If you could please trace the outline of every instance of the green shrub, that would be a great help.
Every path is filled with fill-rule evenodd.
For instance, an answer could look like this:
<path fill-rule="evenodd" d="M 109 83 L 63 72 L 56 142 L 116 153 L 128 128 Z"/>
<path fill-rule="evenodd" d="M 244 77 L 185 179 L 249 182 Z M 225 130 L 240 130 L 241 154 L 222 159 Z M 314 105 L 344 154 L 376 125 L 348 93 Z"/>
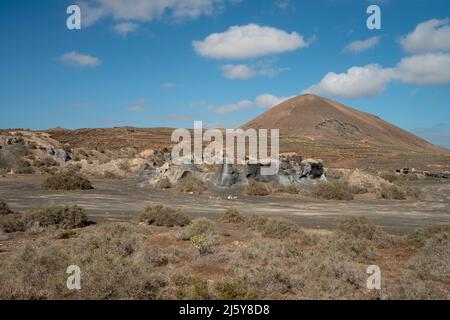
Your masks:
<path fill-rule="evenodd" d="M 5 201 L 1 200 L 0 201 L 0 216 L 2 216 L 12 214 L 14 213 L 9 207 Z"/>
<path fill-rule="evenodd" d="M 215 230 L 214 225 L 212 221 L 206 218 L 201 218 L 194 220 L 191 224 L 185 227 L 183 231 L 183 239 L 188 240 L 195 236 L 210 234 L 213 234 Z"/>
<path fill-rule="evenodd" d="M 246 187 L 245 188 L 245 192 L 247 195 L 258 196 L 266 196 L 271 194 L 272 192 L 271 188 L 267 185 L 267 184 L 255 181 L 250 181 Z"/>
<path fill-rule="evenodd" d="M 395 185 L 383 185 L 382 184 L 381 189 L 379 192 L 379 196 L 384 199 L 399 200 L 405 200 L 406 198 L 406 194 L 404 190 L 399 186 Z"/>
<path fill-rule="evenodd" d="M 147 206 L 141 214 L 140 213 L 139 219 L 140 221 L 150 225 L 163 226 L 169 227 L 180 226 L 186 226 L 191 222 L 191 218 L 181 213 L 177 210 L 159 205 L 155 206 Z"/>
<path fill-rule="evenodd" d="M 222 216 L 221 218 L 221 222 L 226 223 L 233 223 L 238 224 L 243 222 L 244 220 L 243 218 L 237 210 L 233 208 L 228 208 Z"/>
<path fill-rule="evenodd" d="M 336 180 L 337 181 L 320 182 L 315 189 L 311 194 L 313 196 L 317 198 L 329 200 L 353 200 L 353 190 L 347 182 Z"/>
<path fill-rule="evenodd" d="M 192 245 L 199 250 L 200 255 L 206 255 L 210 253 L 211 253 L 211 248 L 212 244 L 208 238 L 207 235 L 203 234 L 197 234 L 199 235 L 195 235 L 190 238 Z"/>
<path fill-rule="evenodd" d="M 84 176 L 79 174 L 72 171 L 62 172 L 54 175 L 47 178 L 42 185 L 43 189 L 50 190 L 88 190 L 93 189 L 91 182 Z"/>

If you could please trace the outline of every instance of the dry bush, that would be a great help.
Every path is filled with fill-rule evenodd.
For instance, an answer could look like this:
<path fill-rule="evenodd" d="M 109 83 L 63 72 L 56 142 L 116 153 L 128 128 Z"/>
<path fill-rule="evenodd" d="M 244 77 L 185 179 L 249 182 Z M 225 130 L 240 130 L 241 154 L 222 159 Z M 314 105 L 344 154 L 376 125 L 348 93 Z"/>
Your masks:
<path fill-rule="evenodd" d="M 206 190 L 206 188 L 204 182 L 196 178 L 191 174 L 189 174 L 184 177 L 180 179 L 179 178 L 178 187 L 179 191 L 186 193 L 197 193 L 199 194 Z"/>
<path fill-rule="evenodd" d="M 80 228 L 88 225 L 89 223 L 85 210 L 77 206 L 72 206 L 58 207 L 49 207 L 34 209 L 22 214 L 9 215 L 0 217 L 0 227 L 6 232 L 13 232 L 24 231 L 32 227 L 43 228 L 51 226 L 56 226 L 60 228 L 67 229 Z"/>
<path fill-rule="evenodd" d="M 291 185 L 291 186 L 286 187 L 282 187 L 276 192 L 283 193 L 292 194 L 294 195 L 299 194 L 300 191 L 299 190 L 297 187 Z"/>
<path fill-rule="evenodd" d="M 7 215 L 12 214 L 15 212 L 11 210 L 5 201 L 1 200 L 0 201 L 0 216 L 3 216 Z"/>
<path fill-rule="evenodd" d="M 253 230 L 260 232 L 263 237 L 269 238 L 284 239 L 288 238 L 292 236 L 301 237 L 306 237 L 305 233 L 299 225 L 293 221 L 285 218 L 269 218 L 253 215 L 247 219 L 245 223 L 247 227 Z"/>
<path fill-rule="evenodd" d="M 435 238 L 441 236 L 439 235 L 445 233 L 450 234 L 450 225 L 433 225 L 428 227 L 416 230 L 410 234 L 409 234 L 407 238 L 408 242 L 419 248 L 425 246 L 427 240 Z"/>
<path fill-rule="evenodd" d="M 50 157 L 47 157 L 41 160 L 38 159 L 33 161 L 33 166 L 36 167 L 40 168 L 43 167 L 52 167 L 59 166 L 59 162 Z"/>
<path fill-rule="evenodd" d="M 372 221 L 365 217 L 353 217 L 342 220 L 338 226 L 338 231 L 342 233 L 347 234 L 354 237 L 371 241 L 377 241 L 381 238 L 383 238 L 384 234 L 379 227 L 375 225 Z"/>
<path fill-rule="evenodd" d="M 440 285 L 433 281 L 421 280 L 413 272 L 408 272 L 399 278 L 392 281 L 388 281 L 382 288 L 380 295 L 380 299 L 399 300 L 450 300 L 450 293 L 445 287 Z"/>
<path fill-rule="evenodd" d="M 172 187 L 172 185 L 168 177 L 162 177 L 157 183 L 156 187 L 160 189 L 168 189 Z"/>
<path fill-rule="evenodd" d="M 400 180 L 400 176 L 398 174 L 391 172 L 382 172 L 379 176 L 383 179 L 391 183 L 392 183 L 396 182 Z"/>
<path fill-rule="evenodd" d="M 228 208 L 222 216 L 220 220 L 221 222 L 226 223 L 231 223 L 238 224 L 244 222 L 244 218 L 240 215 L 239 211 L 233 208 Z"/>
<path fill-rule="evenodd" d="M 381 186 L 381 190 L 379 192 L 379 196 L 384 199 L 399 200 L 406 200 L 406 193 L 403 188 L 397 185 L 393 184 L 394 185 L 383 185 Z"/>
<path fill-rule="evenodd" d="M 20 160 L 17 164 L 17 165 L 14 171 L 18 174 L 32 174 L 34 173 L 34 169 L 33 168 L 29 162 L 25 160 Z"/>
<path fill-rule="evenodd" d="M 299 297 L 309 299 L 336 299 L 349 298 L 356 292 L 363 291 L 366 287 L 367 274 L 365 272 L 368 265 L 362 265 L 352 261 L 349 257 L 325 246 L 316 248 L 304 255 L 295 272 L 292 280 Z"/>
<path fill-rule="evenodd" d="M 180 226 L 186 226 L 191 222 L 191 218 L 181 213 L 177 210 L 159 205 L 155 206 L 147 206 L 141 214 L 140 213 L 139 219 L 140 221 L 150 225 L 163 226 L 169 227 Z"/>
<path fill-rule="evenodd" d="M 82 280 L 82 290 L 76 296 L 83 299 L 156 299 L 160 297 L 161 291 L 168 284 L 165 276 L 155 271 L 149 262 L 149 254 L 145 245 L 145 236 L 139 228 L 130 224 L 121 224 L 116 223 L 102 225 L 83 233 L 69 248 L 72 264 L 79 265 L 83 273 Z"/>
<path fill-rule="evenodd" d="M 347 182 L 339 181 L 332 181 L 328 182 L 320 182 L 317 186 L 314 191 L 312 191 L 311 195 L 317 198 L 328 200 L 353 200 L 353 190 Z"/>
<path fill-rule="evenodd" d="M 376 253 L 376 247 L 389 247 L 396 243 L 396 237 L 387 234 L 383 231 L 370 220 L 365 217 L 353 217 L 343 220 L 339 225 L 336 234 L 328 241 L 328 246 L 333 248 L 337 251 L 350 257 L 353 259 L 357 258 L 361 258 L 366 261 L 375 259 Z"/>
<path fill-rule="evenodd" d="M 109 171 L 105 171 L 103 174 L 103 177 L 106 179 L 118 179 L 119 177 L 114 173 Z"/>
<path fill-rule="evenodd" d="M 247 195 L 256 196 L 266 196 L 271 194 L 272 192 L 270 186 L 265 183 L 254 181 L 250 181 L 246 187 L 245 188 L 245 192 Z"/>
<path fill-rule="evenodd" d="M 422 193 L 422 192 L 419 188 L 407 187 L 406 186 L 405 190 L 407 197 L 413 199 L 419 199 Z"/>
<path fill-rule="evenodd" d="M 58 298 L 62 297 L 67 292 L 66 283 L 67 275 L 65 274 L 66 268 L 70 265 L 68 257 L 61 251 L 45 242 L 41 242 L 36 245 L 19 248 L 6 260 L 0 263 L 0 299 L 25 299 L 34 300 Z"/>
<path fill-rule="evenodd" d="M 410 267 L 415 270 L 419 274 L 421 278 L 434 280 L 447 281 L 450 277 L 450 233 L 446 232 L 440 232 L 442 233 L 437 233 L 425 241 L 425 244 L 417 256 L 414 257 L 410 262 Z"/>
<path fill-rule="evenodd" d="M 171 278 L 171 282 L 175 287 L 175 294 L 177 299 L 198 300 L 209 300 L 213 298 L 208 286 L 207 281 L 200 278 L 196 277 L 187 276 L 183 274 L 177 274 Z"/>
<path fill-rule="evenodd" d="M 217 298 L 221 300 L 253 300 L 257 299 L 257 295 L 253 292 L 249 290 L 246 284 L 243 280 L 235 279 L 225 280 L 220 281 L 216 284 L 214 288 L 217 294 Z"/>
<path fill-rule="evenodd" d="M 91 183 L 87 178 L 80 174 L 73 171 L 65 171 L 67 172 L 62 172 L 49 177 L 43 182 L 42 188 L 48 190 L 90 190 L 94 188 Z"/>

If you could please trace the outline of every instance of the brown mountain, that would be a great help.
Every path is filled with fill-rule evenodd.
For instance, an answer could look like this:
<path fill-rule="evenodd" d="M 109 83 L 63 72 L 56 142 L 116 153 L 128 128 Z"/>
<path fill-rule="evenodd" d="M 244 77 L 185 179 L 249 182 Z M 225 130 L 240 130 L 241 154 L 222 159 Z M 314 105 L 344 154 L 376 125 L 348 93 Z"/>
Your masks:
<path fill-rule="evenodd" d="M 410 154 L 414 153 L 421 154 L 439 154 L 446 155 L 448 160 L 449 151 L 434 145 L 373 115 L 353 109 L 337 102 L 310 94 L 306 94 L 286 101 L 276 106 L 241 127 L 245 129 L 251 128 L 280 129 L 282 151 L 296 151 L 305 155 L 320 157 L 334 161 L 348 159 L 353 159 L 395 158 L 399 161 L 398 166 L 407 165 L 410 161 L 402 161 L 402 157 L 405 153 Z"/>

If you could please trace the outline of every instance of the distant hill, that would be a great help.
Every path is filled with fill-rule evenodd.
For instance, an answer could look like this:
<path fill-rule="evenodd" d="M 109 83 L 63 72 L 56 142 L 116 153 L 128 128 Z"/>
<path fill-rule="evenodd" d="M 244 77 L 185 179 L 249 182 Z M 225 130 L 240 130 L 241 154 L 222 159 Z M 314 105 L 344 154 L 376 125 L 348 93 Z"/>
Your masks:
<path fill-rule="evenodd" d="M 242 126 L 243 129 L 253 128 L 258 129 L 280 129 L 282 151 L 294 151 L 306 156 L 322 158 L 330 163 L 346 167 L 357 166 L 387 166 L 392 167 L 394 161 L 396 166 L 415 166 L 422 167 L 426 165 L 427 159 L 434 162 L 436 156 L 449 160 L 450 151 L 432 144 L 417 136 L 368 113 L 359 111 L 334 101 L 310 94 L 306 94 L 288 100 L 276 106 Z"/>

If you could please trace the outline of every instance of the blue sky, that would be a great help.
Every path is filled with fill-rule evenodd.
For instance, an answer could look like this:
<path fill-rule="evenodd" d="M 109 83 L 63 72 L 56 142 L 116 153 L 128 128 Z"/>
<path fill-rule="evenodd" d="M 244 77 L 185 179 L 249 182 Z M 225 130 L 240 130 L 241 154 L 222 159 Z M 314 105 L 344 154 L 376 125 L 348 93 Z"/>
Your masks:
<path fill-rule="evenodd" d="M 207 126 L 230 127 L 242 124 L 263 112 L 275 103 L 304 92 L 311 92 L 331 98 L 360 110 L 369 112 L 444 146 L 450 147 L 450 2 L 445 0 L 372 0 L 322 0 L 312 1 L 266 0 L 88 0 L 81 1 L 49 0 L 31 1 L 1 1 L 0 6 L 0 40 L 1 44 L 0 75 L 0 127 L 42 129 L 60 126 L 68 128 L 105 127 L 130 125 L 141 127 L 192 127 L 193 120 L 202 120 Z M 68 30 L 66 26 L 66 8 L 73 3 L 80 4 L 83 25 L 81 30 Z M 367 7 L 374 2 L 381 8 L 382 30 L 370 30 L 366 27 Z"/>

